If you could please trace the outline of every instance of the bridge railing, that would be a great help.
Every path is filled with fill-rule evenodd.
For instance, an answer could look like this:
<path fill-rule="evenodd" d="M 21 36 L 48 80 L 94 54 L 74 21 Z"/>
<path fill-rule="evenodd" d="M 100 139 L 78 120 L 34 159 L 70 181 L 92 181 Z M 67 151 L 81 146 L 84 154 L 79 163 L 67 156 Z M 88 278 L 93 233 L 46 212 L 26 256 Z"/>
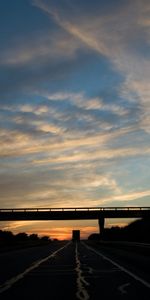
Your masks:
<path fill-rule="evenodd" d="M 44 212 L 63 211 L 61 212 L 66 211 L 107 211 L 109 210 L 114 211 L 119 210 L 123 211 L 138 210 L 136 211 L 143 210 L 150 210 L 150 207 L 137 207 L 131 206 L 133 207 L 73 207 L 57 208 L 53 207 L 55 208 L 2 208 L 1 207 L 0 212 L 35 212 Z"/>

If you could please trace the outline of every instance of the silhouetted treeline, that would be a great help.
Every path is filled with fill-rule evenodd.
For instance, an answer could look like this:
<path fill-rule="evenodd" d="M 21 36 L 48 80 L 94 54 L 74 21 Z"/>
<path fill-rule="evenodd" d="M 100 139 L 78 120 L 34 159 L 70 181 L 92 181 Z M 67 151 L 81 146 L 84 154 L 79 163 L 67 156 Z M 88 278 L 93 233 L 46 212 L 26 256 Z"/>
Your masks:
<path fill-rule="evenodd" d="M 94 233 L 90 235 L 88 239 L 91 240 L 95 240 L 100 239 L 114 241 L 114 240 L 119 241 L 129 241 L 146 242 L 150 242 L 150 220 L 148 219 L 139 219 L 135 221 L 124 227 L 121 227 L 117 226 L 109 228 L 105 228 L 102 235 Z"/>
<path fill-rule="evenodd" d="M 16 234 L 16 235 L 14 234 L 10 231 L 6 231 L 0 230 L 0 246 L 10 246 L 21 245 L 21 244 L 25 246 L 26 245 L 30 245 L 46 243 L 51 242 L 51 239 L 47 236 L 40 237 L 36 234 L 34 234 L 28 235 L 27 233 L 23 232 Z"/>

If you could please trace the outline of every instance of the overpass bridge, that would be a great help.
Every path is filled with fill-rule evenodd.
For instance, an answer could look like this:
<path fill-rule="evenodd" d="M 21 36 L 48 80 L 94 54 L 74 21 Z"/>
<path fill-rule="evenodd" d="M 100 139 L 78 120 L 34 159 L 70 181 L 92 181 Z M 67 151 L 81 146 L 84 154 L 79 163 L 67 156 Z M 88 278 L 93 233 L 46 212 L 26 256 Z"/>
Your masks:
<path fill-rule="evenodd" d="M 8 221 L 37 220 L 88 220 L 97 219 L 99 223 L 99 227 L 101 232 L 103 232 L 105 220 L 107 218 L 150 218 L 150 207 L 79 207 L 77 208 L 70 207 L 66 208 L 9 208 L 5 209 L 5 208 L 0 209 L 0 221 Z"/>

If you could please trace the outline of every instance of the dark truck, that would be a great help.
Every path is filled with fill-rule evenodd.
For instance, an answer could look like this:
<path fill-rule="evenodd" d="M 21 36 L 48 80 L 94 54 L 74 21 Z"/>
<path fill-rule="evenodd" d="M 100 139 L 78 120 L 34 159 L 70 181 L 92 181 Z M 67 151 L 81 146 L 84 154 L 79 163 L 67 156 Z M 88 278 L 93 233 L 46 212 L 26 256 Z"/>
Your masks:
<path fill-rule="evenodd" d="M 72 233 L 72 241 L 80 241 L 80 230 L 73 230 Z"/>

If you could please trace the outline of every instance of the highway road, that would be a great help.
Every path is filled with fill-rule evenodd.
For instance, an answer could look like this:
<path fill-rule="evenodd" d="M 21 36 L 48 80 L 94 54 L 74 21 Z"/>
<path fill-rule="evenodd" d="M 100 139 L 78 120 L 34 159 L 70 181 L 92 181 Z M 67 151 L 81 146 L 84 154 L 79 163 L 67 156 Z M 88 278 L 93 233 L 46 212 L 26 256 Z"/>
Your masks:
<path fill-rule="evenodd" d="M 145 244 L 127 243 L 98 243 L 100 244 L 85 242 L 63 242 L 54 242 L 49 245 L 36 247 L 8 252 L 0 254 L 0 299 L 4 300 L 9 299 L 21 300 L 28 299 L 45 300 L 49 299 L 54 300 L 72 300 L 76 299 L 84 300 L 117 299 L 129 300 L 131 299 L 150 300 L 150 246 Z"/>

